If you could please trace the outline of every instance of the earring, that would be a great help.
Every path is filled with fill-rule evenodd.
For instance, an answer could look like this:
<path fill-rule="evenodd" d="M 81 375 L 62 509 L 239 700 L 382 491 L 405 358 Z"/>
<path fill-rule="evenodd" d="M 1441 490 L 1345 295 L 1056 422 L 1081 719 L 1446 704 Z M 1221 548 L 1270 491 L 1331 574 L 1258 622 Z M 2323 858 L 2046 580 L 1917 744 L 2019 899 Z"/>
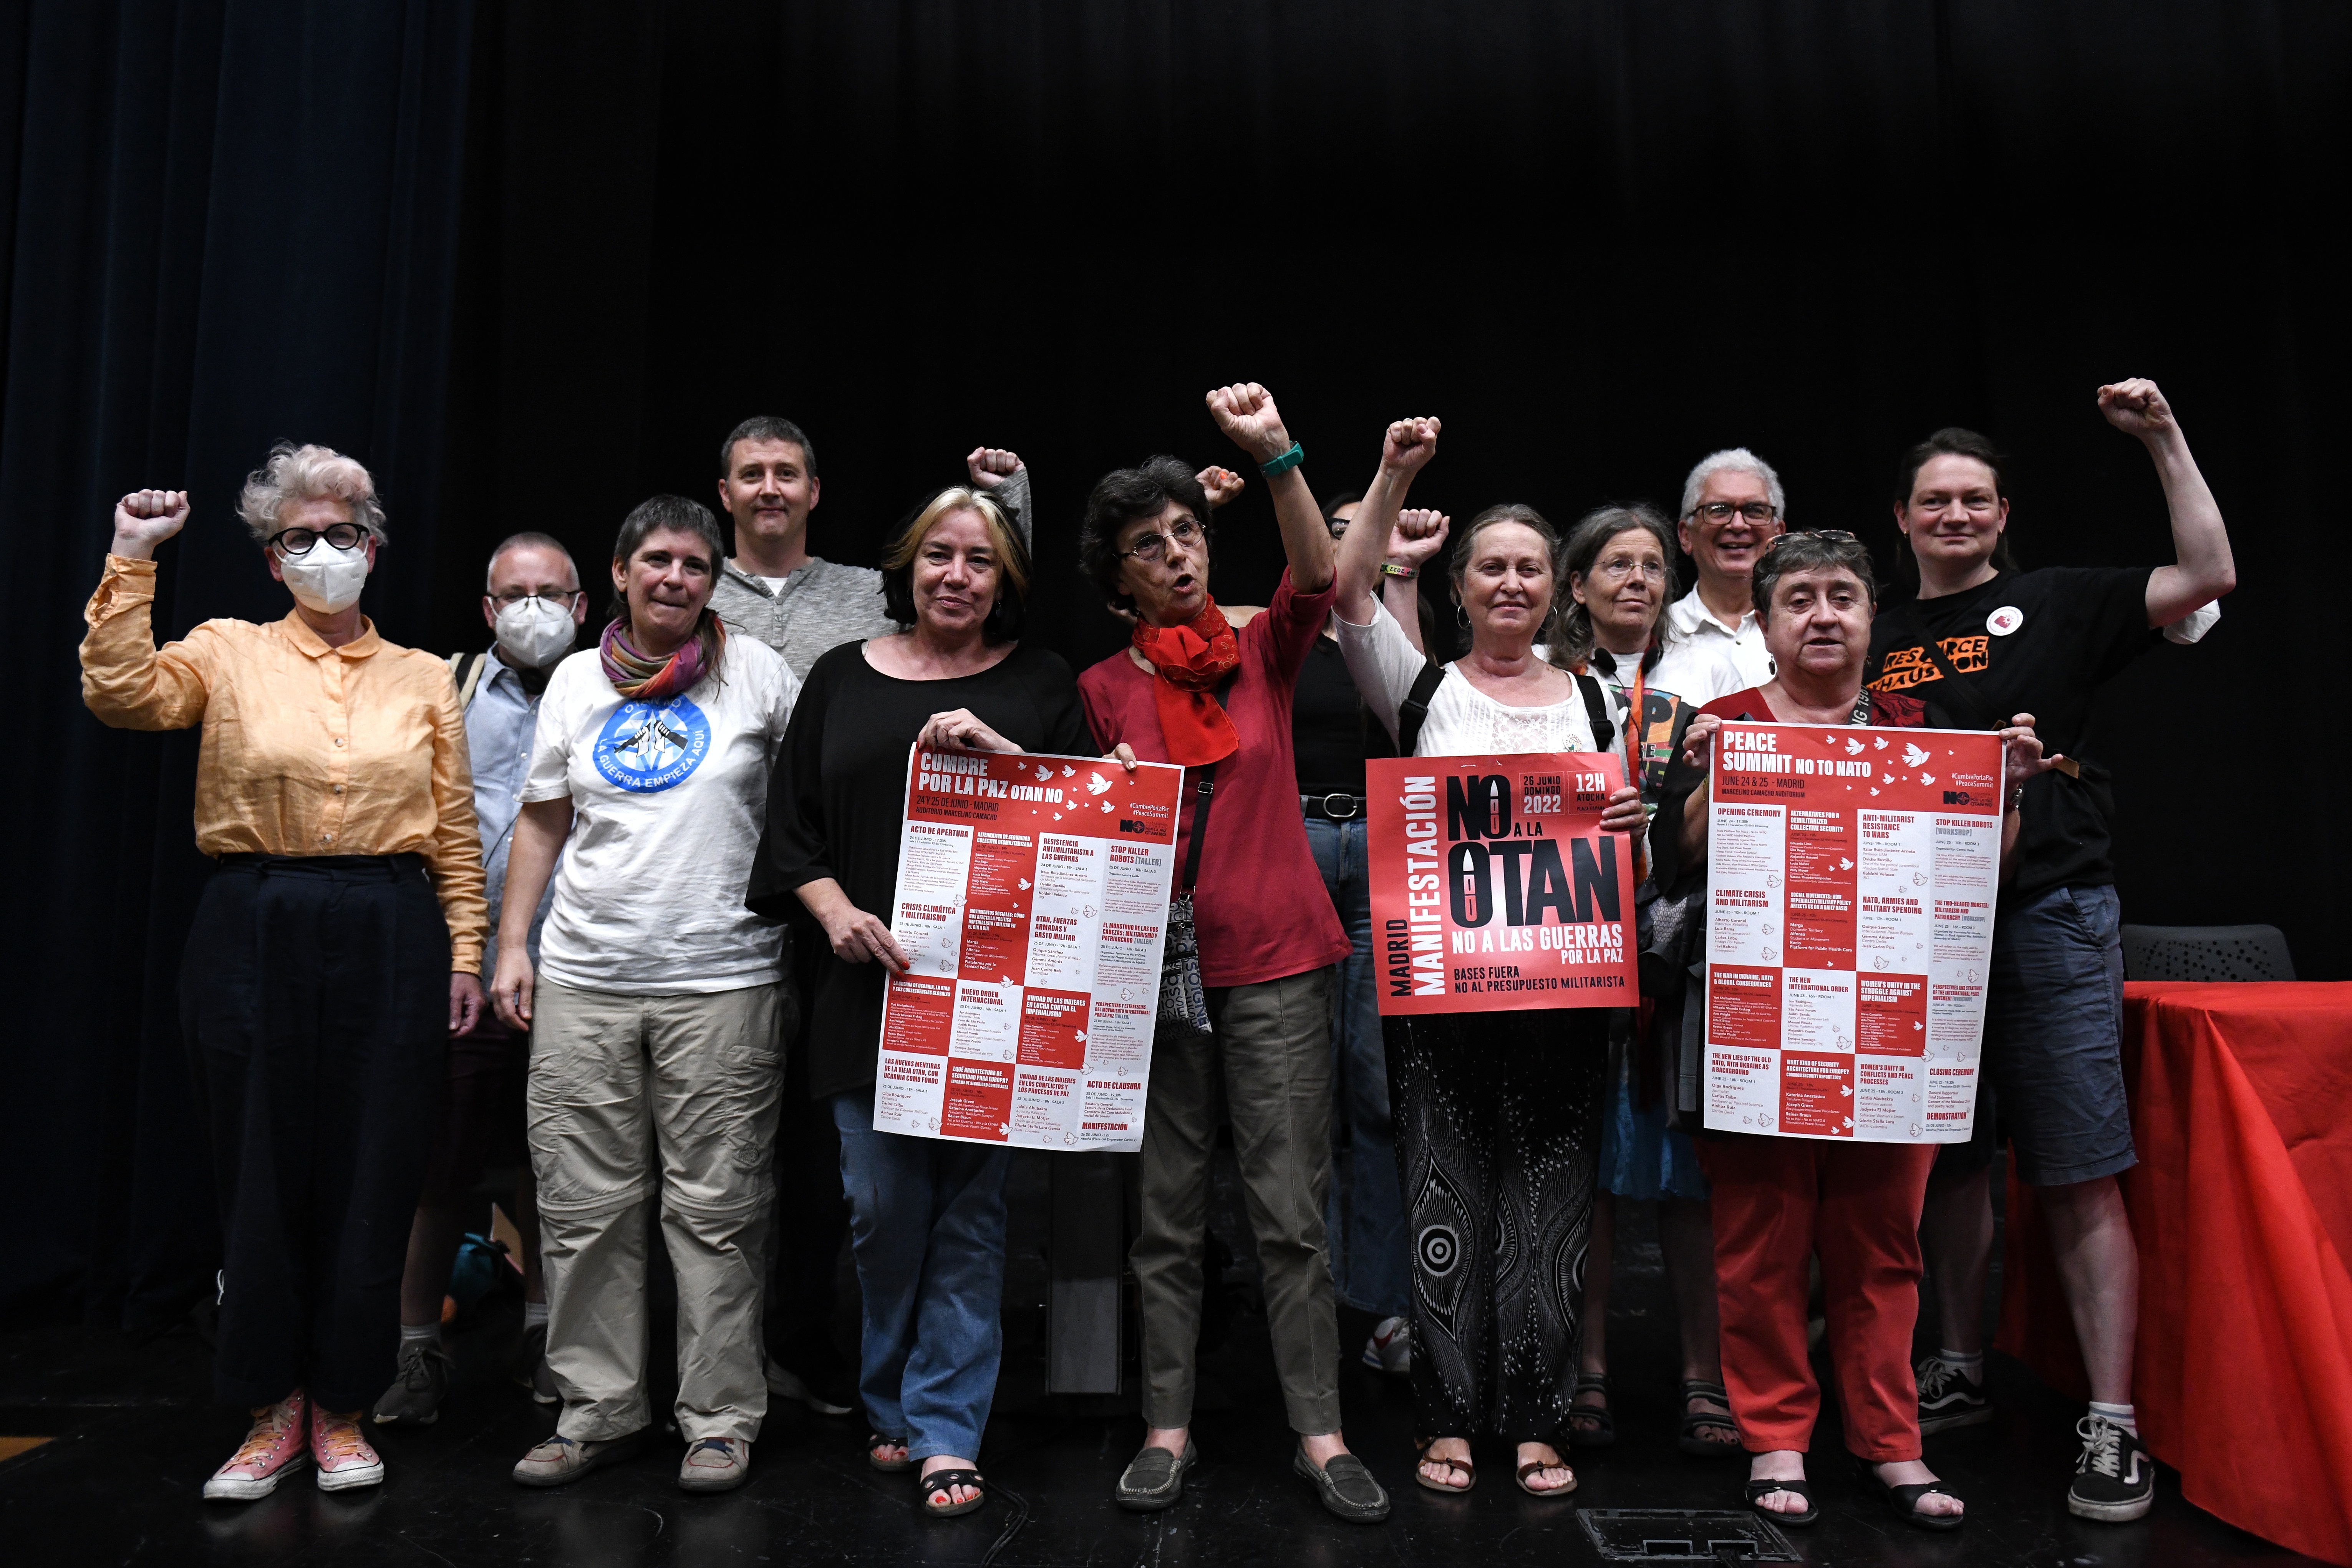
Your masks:
<path fill-rule="evenodd" d="M 1471 631 L 1471 624 L 1467 615 L 1466 606 L 1457 604 L 1457 622 L 1460 630 L 1465 634 Z"/>

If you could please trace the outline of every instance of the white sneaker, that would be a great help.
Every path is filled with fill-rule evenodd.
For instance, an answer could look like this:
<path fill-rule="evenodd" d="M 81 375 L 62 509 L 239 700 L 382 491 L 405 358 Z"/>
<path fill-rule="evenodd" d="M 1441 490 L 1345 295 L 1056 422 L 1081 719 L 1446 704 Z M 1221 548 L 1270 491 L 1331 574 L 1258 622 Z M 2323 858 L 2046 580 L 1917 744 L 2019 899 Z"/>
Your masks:
<path fill-rule="evenodd" d="M 815 1414 L 829 1417 L 837 1417 L 850 1414 L 849 1407 L 833 1404 L 813 1390 L 794 1373 L 771 1356 L 766 1359 L 764 1376 L 769 1391 L 777 1396 L 797 1402 Z"/>
<path fill-rule="evenodd" d="M 1361 1358 L 1367 1367 L 1396 1375 L 1409 1375 L 1411 1362 L 1411 1334 L 1409 1319 L 1392 1315 L 1379 1323 L 1367 1342 Z"/>

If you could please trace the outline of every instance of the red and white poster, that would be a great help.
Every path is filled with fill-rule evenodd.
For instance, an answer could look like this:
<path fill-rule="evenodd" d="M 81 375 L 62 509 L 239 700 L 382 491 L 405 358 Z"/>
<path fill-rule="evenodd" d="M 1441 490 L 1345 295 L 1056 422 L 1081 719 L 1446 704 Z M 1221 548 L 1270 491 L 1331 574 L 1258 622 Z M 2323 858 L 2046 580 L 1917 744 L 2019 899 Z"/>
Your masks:
<path fill-rule="evenodd" d="M 1145 763 L 1133 772 L 1093 758 L 911 750 L 892 931 L 911 961 L 908 972 L 887 978 L 876 1088 L 877 1131 L 1052 1150 L 1138 1151 L 1141 1138 L 1182 769 Z"/>
<path fill-rule="evenodd" d="M 1705 1122 L 1710 1130 L 1913 1144 L 1966 1142 L 1972 1127 L 1998 878 L 2004 743 L 1993 733 L 1899 728 L 1725 723 L 1713 746 L 1708 851 Z"/>
<path fill-rule="evenodd" d="M 1368 851 L 1379 1010 L 1383 1016 L 1634 1005 L 1638 998 L 1633 870 L 1629 836 L 1601 831 L 1600 818 L 1611 793 L 1624 784 L 1624 760 L 1615 755 L 1553 753 L 1372 760 L 1368 763 Z"/>

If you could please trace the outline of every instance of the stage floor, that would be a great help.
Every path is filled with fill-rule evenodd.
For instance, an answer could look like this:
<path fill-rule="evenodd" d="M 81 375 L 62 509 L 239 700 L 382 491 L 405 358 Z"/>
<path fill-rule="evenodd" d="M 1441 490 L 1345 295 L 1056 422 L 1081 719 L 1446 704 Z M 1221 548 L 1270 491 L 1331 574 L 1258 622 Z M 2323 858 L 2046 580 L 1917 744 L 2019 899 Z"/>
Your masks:
<path fill-rule="evenodd" d="M 1625 1228 L 1610 1322 L 1621 1438 L 1612 1449 L 1572 1455 L 1582 1483 L 1572 1502 L 1539 1502 L 1513 1488 L 1507 1450 L 1482 1451 L 1480 1485 L 1468 1496 L 1441 1497 L 1412 1485 L 1410 1394 L 1403 1385 L 1350 1363 L 1342 1372 L 1347 1434 L 1397 1500 L 1386 1525 L 1348 1526 L 1324 1514 L 1288 1468 L 1290 1446 L 1248 1267 L 1231 1271 L 1238 1308 L 1226 1342 L 1206 1355 L 1197 1432 L 1203 1458 L 1181 1505 L 1157 1517 L 1121 1514 L 1108 1492 L 1140 1435 L 1132 1398 L 1065 1402 L 1043 1394 L 1044 1267 L 1035 1221 L 1042 1176 L 1029 1162 L 1016 1182 L 1004 1371 L 982 1461 L 996 1494 L 981 1513 L 940 1523 L 920 1517 L 913 1483 L 865 1466 L 860 1421 L 772 1415 L 746 1488 L 727 1496 L 690 1499 L 674 1488 L 679 1446 L 667 1439 L 631 1464 L 551 1493 L 515 1488 L 508 1469 L 553 1419 L 498 1372 L 519 1323 L 512 1301 L 497 1301 L 450 1340 L 461 1378 L 436 1426 L 376 1433 L 389 1479 L 373 1491 L 327 1497 L 302 1472 L 273 1497 L 250 1505 L 205 1504 L 198 1489 L 239 1436 L 243 1418 L 210 1405 L 208 1352 L 192 1333 L 134 1346 L 109 1329 L 48 1329 L 0 1336 L 0 1436 L 51 1439 L 0 1459 L 0 1554 L 9 1564 L 195 1563 L 605 1568 L 672 1563 L 980 1564 L 1479 1564 L 1600 1563 L 1577 1509 L 1738 1509 L 1741 1464 L 1683 1459 L 1674 1448 L 1672 1323 L 1656 1247 L 1638 1222 Z M 1990 1373 L 1999 1410 L 1991 1425 L 1929 1438 L 1927 1459 L 1969 1502 L 1969 1524 L 1957 1534 L 1931 1535 L 1896 1521 L 1846 1468 L 1832 1414 L 1815 1440 L 1819 1525 L 1788 1533 L 1804 1560 L 1816 1563 L 2022 1565 L 2039 1568 L 2202 1568 L 2205 1564 L 2308 1563 L 2233 1530 L 2184 1502 L 2168 1472 L 2149 1519 L 2120 1527 L 2075 1521 L 2063 1507 L 2079 1411 L 1998 1356 Z M 1241 1241 L 1227 1157 L 1219 1184 L 1219 1228 Z M 1342 1323 L 1360 1346 L 1363 1320 Z"/>

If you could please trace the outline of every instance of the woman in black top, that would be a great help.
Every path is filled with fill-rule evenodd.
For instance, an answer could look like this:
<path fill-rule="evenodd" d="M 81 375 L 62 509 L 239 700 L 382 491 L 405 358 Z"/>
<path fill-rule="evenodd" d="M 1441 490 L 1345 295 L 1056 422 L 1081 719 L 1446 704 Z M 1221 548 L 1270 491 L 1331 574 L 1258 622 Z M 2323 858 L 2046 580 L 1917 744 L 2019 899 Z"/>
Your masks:
<path fill-rule="evenodd" d="M 999 1304 L 1003 1268 L 1005 1150 L 876 1131 L 873 1087 L 886 973 L 908 967 L 887 918 L 894 899 L 909 747 L 917 743 L 976 751 L 1093 753 L 1072 670 L 1058 656 L 1017 643 L 1029 562 L 1016 532 L 987 495 L 958 488 L 940 492 L 914 520 L 884 560 L 884 597 L 899 634 L 835 647 L 813 666 L 786 736 L 748 902 L 779 917 L 793 897 L 822 924 L 833 952 L 818 986 L 809 1038 L 811 1094 L 830 1099 L 838 1128 L 864 1309 L 859 1389 L 871 1424 L 868 1463 L 888 1472 L 920 1467 L 925 1511 L 940 1516 L 967 1512 L 985 1500 L 974 1462 L 992 1397 L 1002 1345 Z"/>
<path fill-rule="evenodd" d="M 2123 977 L 2107 774 L 2087 759 L 2095 691 L 2159 640 L 2195 641 L 2236 579 L 2223 518 L 2156 384 L 2137 378 L 2098 389 L 2099 408 L 2112 425 L 2141 440 L 2154 461 L 2170 513 L 2176 563 L 2159 567 L 2016 570 L 2006 548 L 2010 505 L 1992 446 L 1973 431 L 1941 429 L 1906 456 L 1893 501 L 1905 557 L 1916 564 L 1918 596 L 1876 619 L 1869 668 L 1874 691 L 1920 700 L 1933 727 L 1997 729 L 2011 713 L 2028 713 L 2059 764 L 2027 785 L 2013 872 L 1998 905 L 1983 1042 L 1983 1070 L 2022 1180 L 2039 1187 L 2087 1369 L 2093 1404 L 2077 1429 L 2085 1445 L 2068 1499 L 2074 1515 L 2108 1521 L 2140 1518 L 2151 1504 L 2153 1468 L 2140 1453 L 2129 1394 L 2137 1306 L 2137 1256 L 2116 1177 L 2136 1161 L 2120 1060 Z M 1942 1349 L 1916 1366 L 1924 1432 L 1989 1420 L 1977 1327 L 1994 1230 L 1987 1197 L 1994 1108 L 1979 1104 L 1974 1143 L 1947 1148 L 1929 1190 L 1921 1237 L 1942 1307 Z"/>

